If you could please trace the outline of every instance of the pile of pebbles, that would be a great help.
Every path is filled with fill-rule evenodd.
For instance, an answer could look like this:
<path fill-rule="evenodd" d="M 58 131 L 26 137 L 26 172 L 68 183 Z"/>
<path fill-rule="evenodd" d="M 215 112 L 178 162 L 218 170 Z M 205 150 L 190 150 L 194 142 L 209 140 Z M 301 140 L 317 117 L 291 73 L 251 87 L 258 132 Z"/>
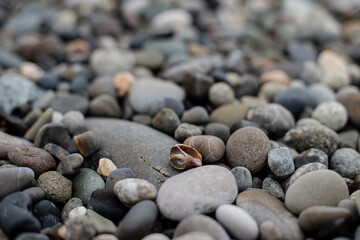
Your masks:
<path fill-rule="evenodd" d="M 250 0 L 235 1 L 201 0 L 41 0 L 35 1 L 3 0 L 0 4 L 0 239 L 30 240 L 136 240 L 319 239 L 360 239 L 360 65 L 360 1 L 316 0 Z"/>

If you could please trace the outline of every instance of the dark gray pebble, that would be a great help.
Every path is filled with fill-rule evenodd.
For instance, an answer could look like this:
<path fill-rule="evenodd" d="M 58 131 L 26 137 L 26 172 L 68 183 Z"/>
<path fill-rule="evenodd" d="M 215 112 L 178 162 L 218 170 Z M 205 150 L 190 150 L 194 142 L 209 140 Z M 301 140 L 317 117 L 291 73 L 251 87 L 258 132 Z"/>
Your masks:
<path fill-rule="evenodd" d="M 294 158 L 294 162 L 295 166 L 296 169 L 306 164 L 314 162 L 318 162 L 328 166 L 328 156 L 321 150 L 315 148 L 311 148 L 302 152 Z"/>
<path fill-rule="evenodd" d="M 91 155 L 90 157 L 86 158 L 83 164 L 84 169 L 85 168 L 89 168 L 92 169 L 96 171 L 99 165 L 99 160 L 102 158 L 106 158 L 111 159 L 111 157 L 109 153 L 105 150 L 99 150 Z"/>
<path fill-rule="evenodd" d="M 33 212 L 34 216 L 40 221 L 42 228 L 52 227 L 53 226 L 60 222 L 60 212 L 58 208 L 51 201 L 47 200 L 41 200 L 34 205 Z"/>
<path fill-rule="evenodd" d="M 53 143 L 49 143 L 44 146 L 44 150 L 45 150 L 52 155 L 55 159 L 59 161 L 63 161 L 70 153 L 66 150 L 60 146 L 56 144 Z"/>
<path fill-rule="evenodd" d="M 61 174 L 65 176 L 70 175 L 74 175 L 80 168 L 84 160 L 81 154 L 75 153 L 68 155 L 65 159 L 60 162 L 56 170 L 57 171 Z"/>
<path fill-rule="evenodd" d="M 107 94 L 103 94 L 103 95 L 98 96 L 91 101 L 90 103 L 89 110 L 89 114 L 92 116 L 97 116 L 110 117 L 117 118 L 121 117 L 122 113 L 122 111 L 115 97 L 112 96 Z"/>
<path fill-rule="evenodd" d="M 210 135 L 215 136 L 219 138 L 220 138 L 225 144 L 230 136 L 230 130 L 228 126 L 222 123 L 210 123 L 206 125 L 204 131 L 204 135 Z"/>
<path fill-rule="evenodd" d="M 172 109 L 168 108 L 162 108 L 154 117 L 152 120 L 152 125 L 157 129 L 161 131 L 170 135 L 173 135 L 175 131 L 180 124 L 180 120 L 178 116 Z"/>
<path fill-rule="evenodd" d="M 30 197 L 33 203 L 35 203 L 40 200 L 44 198 L 45 196 L 45 192 L 39 187 L 30 187 L 32 188 L 28 188 L 23 191 L 25 193 Z"/>
<path fill-rule="evenodd" d="M 126 178 L 136 178 L 136 175 L 131 168 L 119 168 L 109 173 L 111 174 L 107 177 L 106 182 L 105 188 L 109 190 L 113 191 L 116 182 Z"/>

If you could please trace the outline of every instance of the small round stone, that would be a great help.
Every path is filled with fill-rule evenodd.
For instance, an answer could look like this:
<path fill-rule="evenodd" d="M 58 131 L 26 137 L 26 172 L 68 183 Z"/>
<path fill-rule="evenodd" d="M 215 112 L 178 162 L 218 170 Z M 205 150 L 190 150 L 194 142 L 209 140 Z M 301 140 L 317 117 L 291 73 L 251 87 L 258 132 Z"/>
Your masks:
<path fill-rule="evenodd" d="M 65 203 L 71 198 L 72 194 L 72 182 L 68 179 L 64 177 L 59 173 L 55 171 L 48 171 L 39 176 L 38 181 L 37 179 L 38 186 L 44 190 L 46 198 L 53 202 L 58 203 Z"/>
<path fill-rule="evenodd" d="M 8 157 L 11 162 L 20 167 L 28 167 L 32 169 L 35 173 L 36 176 L 40 176 L 41 174 L 45 172 L 53 169 L 56 167 L 56 163 L 52 156 L 46 151 L 40 148 L 34 147 L 28 147 L 24 148 L 16 148 L 8 152 Z"/>
<path fill-rule="evenodd" d="M 35 202 L 36 202 L 44 198 L 45 196 L 45 192 L 39 187 L 30 187 L 32 188 L 28 188 L 23 191 L 24 193 L 28 194 L 32 201 Z"/>
<path fill-rule="evenodd" d="M 123 204 L 127 206 L 131 206 L 143 200 L 155 200 L 157 195 L 157 190 L 155 186 L 146 180 L 134 178 L 128 178 L 119 181 L 115 184 L 114 188 L 114 192 L 119 199 Z"/>
<path fill-rule="evenodd" d="M 318 162 L 328 166 L 328 156 L 321 150 L 314 148 L 310 148 L 312 149 L 306 150 L 302 152 L 294 158 L 294 160 L 295 168 L 297 169 L 302 166 L 306 164 L 314 162 Z"/>
<path fill-rule="evenodd" d="M 92 116 L 97 116 L 108 117 L 117 118 L 121 117 L 122 113 L 122 110 L 116 99 L 112 95 L 106 94 L 102 94 L 102 95 L 95 97 L 90 103 L 89 110 L 89 114 Z"/>
<path fill-rule="evenodd" d="M 225 204 L 220 206 L 216 209 L 216 218 L 232 235 L 238 239 L 257 239 L 259 233 L 259 229 L 257 224 L 251 215 L 238 206 L 229 204 Z"/>
<path fill-rule="evenodd" d="M 342 148 L 337 150 L 333 153 L 333 154 L 330 161 L 330 165 L 332 169 L 338 173 L 343 177 L 353 179 L 358 175 L 360 174 L 360 154 L 356 151 L 354 149 L 348 148 Z"/>
<path fill-rule="evenodd" d="M 44 146 L 44 150 L 45 150 L 52 155 L 55 159 L 59 161 L 63 161 L 70 153 L 60 146 L 56 144 L 50 143 L 49 143 Z"/>
<path fill-rule="evenodd" d="M 264 167 L 266 163 L 267 155 L 271 147 L 270 142 L 268 138 L 260 129 L 253 127 L 246 127 L 238 130 L 231 135 L 227 143 L 226 148 L 226 153 L 228 162 L 231 167 L 235 167 L 240 166 L 248 168 L 250 172 L 254 173 L 260 171 Z"/>
<path fill-rule="evenodd" d="M 90 156 L 92 154 L 98 150 L 98 148 L 96 140 L 96 136 L 94 132 L 92 131 L 88 131 L 77 135 L 73 138 L 76 144 L 76 145 L 80 152 L 85 158 Z"/>
<path fill-rule="evenodd" d="M 105 179 L 109 176 L 111 172 L 117 169 L 116 165 L 109 159 L 107 158 L 101 158 L 99 161 L 99 165 L 97 169 L 97 172 Z"/>
<path fill-rule="evenodd" d="M 285 194 L 280 184 L 275 180 L 271 178 L 268 177 L 264 179 L 262 183 L 262 189 L 264 190 L 275 197 L 279 199 L 284 199 Z"/>
<path fill-rule="evenodd" d="M 61 174 L 66 176 L 69 175 L 74 175 L 80 168 L 84 160 L 82 155 L 77 153 L 67 155 L 65 159 L 61 161 L 56 170 L 57 171 Z"/>
<path fill-rule="evenodd" d="M 228 84 L 221 82 L 220 82 L 212 85 L 209 90 L 209 98 L 210 102 L 216 106 L 223 105 L 229 103 L 231 103 L 235 98 L 235 94 L 233 90 Z"/>
<path fill-rule="evenodd" d="M 69 219 L 71 219 L 82 216 L 85 216 L 87 211 L 87 208 L 83 206 L 79 206 L 75 208 L 70 211 L 69 215 Z"/>
<path fill-rule="evenodd" d="M 283 84 L 287 86 L 290 84 L 290 79 L 289 75 L 285 72 L 281 70 L 274 70 L 266 72 L 262 74 L 261 73 L 260 80 L 262 84 L 270 82 Z"/>
<path fill-rule="evenodd" d="M 360 109 L 360 93 L 358 92 L 352 92 L 340 96 L 339 95 L 337 100 L 345 107 L 349 115 L 349 117 L 351 121 L 356 127 L 360 127 L 360 113 L 359 115 Z"/>
<path fill-rule="evenodd" d="M 73 181 L 73 196 L 76 197 L 80 198 L 83 202 L 85 205 L 89 202 L 92 192 L 96 190 L 96 189 L 100 189 L 105 187 L 105 183 L 101 176 L 94 171 L 94 170 L 86 168 L 81 168 L 74 178 Z"/>
<path fill-rule="evenodd" d="M 175 131 L 180 124 L 180 120 L 178 116 L 172 109 L 168 108 L 162 108 L 154 117 L 152 121 L 152 125 L 157 129 L 170 135 L 173 135 Z"/>
<path fill-rule="evenodd" d="M 66 223 L 69 218 L 69 215 L 72 210 L 78 207 L 83 206 L 83 201 L 82 203 L 81 199 L 77 198 L 73 197 L 75 198 L 68 199 L 70 200 L 66 203 L 61 212 L 61 219 L 63 223 Z"/>
<path fill-rule="evenodd" d="M 346 125 L 348 119 L 348 115 L 347 111 L 343 105 L 337 102 L 333 101 L 331 102 L 326 102 L 322 103 L 316 107 L 313 111 L 311 116 L 315 119 L 322 123 L 324 125 L 336 131 L 340 130 L 342 128 Z"/>
<path fill-rule="evenodd" d="M 201 129 L 194 125 L 186 123 L 182 123 L 176 128 L 175 133 L 175 139 L 180 142 L 182 142 L 186 139 L 192 136 L 201 135 L 202 133 Z"/>
<path fill-rule="evenodd" d="M 205 108 L 200 106 L 196 106 L 192 108 L 185 112 L 184 113 L 181 119 L 182 123 L 183 122 L 194 124 L 204 124 L 208 122 L 209 120 L 209 116 Z"/>
<path fill-rule="evenodd" d="M 78 111 L 70 111 L 65 114 L 61 121 L 65 126 L 66 129 L 72 134 L 80 127 L 84 125 L 84 116 L 82 112 Z"/>
<path fill-rule="evenodd" d="M 240 103 L 231 103 L 233 104 L 228 104 L 218 107 L 210 113 L 210 122 L 214 122 L 226 124 L 230 129 L 237 121 L 242 120 L 245 118 L 248 111 L 248 107 L 244 104 Z"/>
<path fill-rule="evenodd" d="M 35 217 L 40 220 L 40 222 L 42 226 L 42 228 L 52 227 L 57 224 L 60 223 L 60 213 L 59 209 L 55 206 L 55 204 L 48 200 L 41 200 L 34 205 L 33 209 L 33 213 Z"/>
<path fill-rule="evenodd" d="M 247 168 L 243 167 L 234 167 L 231 171 L 235 177 L 237 184 L 239 193 L 247 189 L 252 187 L 252 177 L 251 173 Z"/>
<path fill-rule="evenodd" d="M 170 238 L 169 238 L 165 235 L 161 233 L 154 233 L 150 234 L 140 240 L 170 240 Z"/>
<path fill-rule="evenodd" d="M 293 160 L 290 152 L 288 148 L 286 147 L 278 147 L 280 148 L 275 148 L 270 150 L 268 153 L 268 164 L 272 172 L 276 176 L 280 177 L 284 177 L 289 175 L 294 172 L 295 168 Z"/>
<path fill-rule="evenodd" d="M 43 76 L 44 74 L 44 70 L 40 68 L 37 64 L 30 62 L 24 62 L 20 67 L 19 71 L 22 75 L 31 80 L 34 82 L 38 82 Z"/>
<path fill-rule="evenodd" d="M 119 97 L 123 97 L 127 95 L 135 81 L 136 81 L 135 77 L 130 73 L 128 72 L 122 72 L 115 75 L 114 80 L 114 85 L 118 92 L 118 95 Z"/>
<path fill-rule="evenodd" d="M 136 175 L 131 168 L 118 168 L 110 173 L 106 180 L 106 189 L 113 191 L 114 187 L 116 183 L 117 182 L 123 179 L 130 178 L 136 178 Z"/>
<path fill-rule="evenodd" d="M 204 133 L 206 135 L 211 135 L 220 138 L 225 144 L 230 136 L 230 130 L 228 126 L 222 123 L 210 123 L 205 126 Z"/>

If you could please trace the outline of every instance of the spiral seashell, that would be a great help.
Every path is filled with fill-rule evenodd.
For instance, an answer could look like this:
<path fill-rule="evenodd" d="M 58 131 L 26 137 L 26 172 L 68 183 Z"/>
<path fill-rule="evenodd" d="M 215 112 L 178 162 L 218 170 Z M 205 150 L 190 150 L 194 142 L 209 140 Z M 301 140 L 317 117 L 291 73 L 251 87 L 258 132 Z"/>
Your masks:
<path fill-rule="evenodd" d="M 170 162 L 171 164 L 175 169 L 182 170 L 192 167 L 195 167 L 202 166 L 202 157 L 200 153 L 195 149 L 187 145 L 183 144 L 178 144 L 174 146 L 173 146 L 170 151 Z"/>
<path fill-rule="evenodd" d="M 201 154 L 204 162 L 212 163 L 218 161 L 224 156 L 225 150 L 225 145 L 223 141 L 219 138 L 215 136 L 207 135 L 202 135 L 200 136 L 194 136 L 187 138 L 184 142 L 184 144 L 194 148 Z"/>

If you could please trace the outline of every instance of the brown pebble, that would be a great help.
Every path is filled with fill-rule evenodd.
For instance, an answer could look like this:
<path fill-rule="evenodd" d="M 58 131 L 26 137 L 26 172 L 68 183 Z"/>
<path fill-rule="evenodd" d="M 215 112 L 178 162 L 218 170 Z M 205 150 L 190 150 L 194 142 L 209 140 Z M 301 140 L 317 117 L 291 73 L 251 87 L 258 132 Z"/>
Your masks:
<path fill-rule="evenodd" d="M 110 159 L 106 158 L 101 158 L 99 161 L 99 167 L 97 169 L 97 173 L 102 176 L 102 177 L 106 179 L 110 174 L 110 173 L 118 168 L 116 166 Z"/>
<path fill-rule="evenodd" d="M 122 97 L 126 96 L 129 91 L 134 83 L 136 79 L 135 78 L 131 73 L 127 72 L 121 72 L 123 73 L 118 73 L 114 78 L 114 85 L 118 92 L 118 96 L 121 97 Z"/>
<path fill-rule="evenodd" d="M 225 150 L 225 145 L 223 141 L 219 138 L 214 136 L 204 135 L 200 136 L 193 136 L 189 138 L 187 138 L 184 142 L 184 144 L 194 148 L 202 155 L 202 158 L 203 162 L 209 162 L 209 163 L 218 161 L 224 156 Z"/>
<path fill-rule="evenodd" d="M 88 131 L 75 136 L 73 138 L 76 144 L 78 149 L 80 152 L 85 158 L 90 156 L 92 154 L 98 150 L 98 148 L 96 140 L 96 136 L 94 132 L 92 131 Z"/>
<path fill-rule="evenodd" d="M 10 151 L 9 150 L 8 156 L 9 160 L 16 165 L 22 167 L 28 167 L 32 169 L 35 173 L 36 176 L 38 176 L 45 172 L 53 169 L 56 167 L 56 163 L 52 156 L 46 151 L 40 148 L 34 147 L 27 147 L 25 148 L 16 148 Z"/>
<path fill-rule="evenodd" d="M 283 84 L 287 86 L 290 84 L 290 78 L 286 72 L 279 70 L 274 70 L 272 71 L 266 72 L 261 75 L 260 78 L 262 84 L 270 82 L 275 83 L 279 83 Z"/>

